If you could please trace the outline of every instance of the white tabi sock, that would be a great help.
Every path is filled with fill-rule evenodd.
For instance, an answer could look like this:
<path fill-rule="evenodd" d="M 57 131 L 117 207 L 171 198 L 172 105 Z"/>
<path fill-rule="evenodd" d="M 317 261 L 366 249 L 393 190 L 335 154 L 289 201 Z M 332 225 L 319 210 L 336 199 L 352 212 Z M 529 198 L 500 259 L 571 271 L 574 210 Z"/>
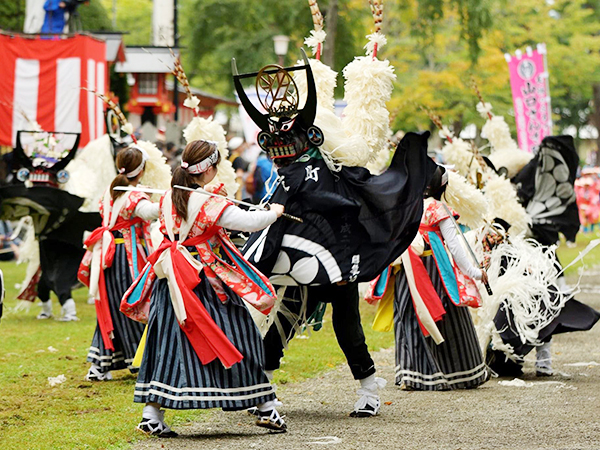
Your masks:
<path fill-rule="evenodd" d="M 143 409 L 143 413 L 142 417 L 145 419 L 155 420 L 161 422 L 162 422 L 162 417 L 160 409 L 153 405 L 149 404 L 146 404 Z"/>
<path fill-rule="evenodd" d="M 375 384 L 376 379 L 375 374 L 373 374 L 369 376 L 360 380 L 361 386 L 363 388 L 367 388 L 367 389 L 374 384 Z"/>
<path fill-rule="evenodd" d="M 276 402 L 273 400 L 263 403 L 258 405 L 257 407 L 260 412 L 267 412 L 272 410 L 275 409 L 276 405 Z"/>

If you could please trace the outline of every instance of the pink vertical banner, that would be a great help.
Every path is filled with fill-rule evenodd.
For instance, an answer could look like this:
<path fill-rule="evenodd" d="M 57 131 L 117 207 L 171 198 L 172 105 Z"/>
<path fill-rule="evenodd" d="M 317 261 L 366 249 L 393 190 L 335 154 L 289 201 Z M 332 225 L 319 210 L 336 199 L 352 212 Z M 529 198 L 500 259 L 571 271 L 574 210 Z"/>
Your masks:
<path fill-rule="evenodd" d="M 551 104 L 549 91 L 548 72 L 546 66 L 546 49 L 545 44 L 538 44 L 537 49 L 533 50 L 528 46 L 524 55 L 520 50 L 516 51 L 514 56 L 507 54 L 505 56 L 508 63 L 518 137 L 519 148 L 534 153 L 543 138 L 552 134 Z"/>

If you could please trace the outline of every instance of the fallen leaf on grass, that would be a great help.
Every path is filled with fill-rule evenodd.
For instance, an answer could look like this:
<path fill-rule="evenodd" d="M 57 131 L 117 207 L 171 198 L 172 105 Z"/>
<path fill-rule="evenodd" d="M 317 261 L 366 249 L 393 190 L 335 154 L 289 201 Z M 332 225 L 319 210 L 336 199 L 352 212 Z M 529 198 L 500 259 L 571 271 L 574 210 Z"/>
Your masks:
<path fill-rule="evenodd" d="M 48 377 L 48 381 L 51 387 L 53 387 L 59 384 L 61 384 L 65 382 L 66 380 L 66 378 L 64 374 L 62 374 L 56 377 Z"/>
<path fill-rule="evenodd" d="M 394 402 L 389 401 L 385 401 L 387 402 L 384 402 L 384 404 L 389 406 L 390 405 Z"/>

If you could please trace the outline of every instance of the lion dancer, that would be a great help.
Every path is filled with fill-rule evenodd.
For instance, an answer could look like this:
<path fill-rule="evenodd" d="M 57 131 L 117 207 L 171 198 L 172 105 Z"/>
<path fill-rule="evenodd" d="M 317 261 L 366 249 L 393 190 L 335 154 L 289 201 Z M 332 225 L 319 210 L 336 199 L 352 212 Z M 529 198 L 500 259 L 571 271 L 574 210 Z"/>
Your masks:
<path fill-rule="evenodd" d="M 379 391 L 385 384 L 385 380 L 375 377 L 376 369 L 365 342 L 358 306 L 358 282 L 370 281 L 407 248 L 417 232 L 423 209 L 422 195 L 434 166 L 426 154 L 428 134 L 408 133 L 398 147 L 388 170 L 380 176 L 373 176 L 363 166 L 375 160 L 376 153 L 387 148 L 387 120 L 374 119 L 369 123 L 358 123 L 358 117 L 365 117 L 366 105 L 386 114 L 385 102 L 391 91 L 395 76 L 389 62 L 376 60 L 372 44 L 370 54 L 356 59 L 343 72 L 349 76 L 346 86 L 348 105 L 344 124 L 333 112 L 333 85 L 323 78 L 335 79 L 336 73 L 316 59 L 309 62 L 303 53 L 304 62 L 292 68 L 271 65 L 254 74 L 238 74 L 234 60 L 234 83 L 242 104 L 249 115 L 262 131 L 258 134 L 258 143 L 278 168 L 278 185 L 270 201 L 285 205 L 286 211 L 303 219 L 303 223 L 280 221 L 250 236 L 243 253 L 274 285 L 286 288 L 284 297 L 261 327 L 265 334 L 266 372 L 270 378 L 278 367 L 287 342 L 307 321 L 307 317 L 322 315 L 328 302 L 332 304 L 334 331 L 355 379 L 360 381 L 359 398 L 350 416 L 368 417 L 378 414 L 380 407 Z M 260 113 L 249 100 L 243 89 L 242 80 L 255 76 L 262 81 L 256 92 L 267 114 Z M 358 77 L 367 72 L 389 87 L 389 91 L 376 93 L 354 88 L 359 84 Z M 325 33 L 318 29 L 312 34 L 318 56 Z M 301 110 L 298 92 L 306 93 L 306 100 Z M 378 34 L 370 43 L 383 42 Z M 279 93 L 272 101 L 269 92 Z M 382 151 L 386 159 L 390 152 Z"/>

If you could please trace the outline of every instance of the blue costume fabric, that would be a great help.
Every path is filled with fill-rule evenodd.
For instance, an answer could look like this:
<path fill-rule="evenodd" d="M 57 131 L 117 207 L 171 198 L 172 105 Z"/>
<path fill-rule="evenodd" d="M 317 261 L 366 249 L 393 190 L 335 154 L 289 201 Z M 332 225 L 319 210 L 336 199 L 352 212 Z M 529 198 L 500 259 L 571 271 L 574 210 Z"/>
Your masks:
<path fill-rule="evenodd" d="M 46 13 L 44 21 L 41 32 L 44 33 L 62 33 L 65 26 L 65 10 L 58 5 L 63 2 L 61 0 L 47 0 L 44 5 L 44 9 Z"/>

